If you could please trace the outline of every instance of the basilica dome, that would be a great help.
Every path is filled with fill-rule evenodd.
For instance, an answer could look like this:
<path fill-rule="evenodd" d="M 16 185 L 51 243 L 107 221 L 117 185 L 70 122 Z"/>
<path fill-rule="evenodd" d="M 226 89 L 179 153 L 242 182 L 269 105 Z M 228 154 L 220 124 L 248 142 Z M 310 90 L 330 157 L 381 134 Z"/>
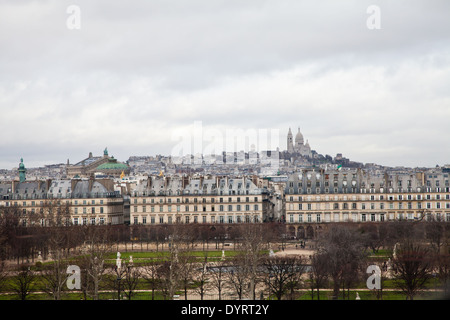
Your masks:
<path fill-rule="evenodd" d="M 302 133 L 300 132 L 300 128 L 299 128 L 295 138 L 295 142 L 297 145 L 300 144 L 304 144 L 304 139 Z"/>

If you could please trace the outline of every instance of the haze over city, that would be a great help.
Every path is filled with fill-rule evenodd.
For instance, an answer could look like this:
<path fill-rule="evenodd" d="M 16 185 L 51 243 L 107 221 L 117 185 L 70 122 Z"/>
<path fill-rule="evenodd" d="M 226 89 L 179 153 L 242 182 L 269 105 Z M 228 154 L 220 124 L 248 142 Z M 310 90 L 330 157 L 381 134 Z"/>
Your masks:
<path fill-rule="evenodd" d="M 450 3 L 446 1 L 296 1 L 292 0 L 276 1 L 94 1 L 0 1 L 0 101 L 2 137 L 0 144 L 0 168 L 16 168 L 23 156 L 28 167 L 84 159 L 89 151 L 99 155 L 106 146 L 115 158 L 125 162 L 132 155 L 170 155 L 180 138 L 176 133 L 187 132 L 199 121 L 204 131 L 213 129 L 226 135 L 226 130 L 265 130 L 279 133 L 279 150 L 286 149 L 286 135 L 289 128 L 296 132 L 299 127 L 313 149 L 322 154 L 340 154 L 353 160 L 391 166 L 430 166 L 449 164 L 450 74 Z M 369 28 L 374 12 L 367 10 L 372 6 L 378 7 L 378 28 Z"/>

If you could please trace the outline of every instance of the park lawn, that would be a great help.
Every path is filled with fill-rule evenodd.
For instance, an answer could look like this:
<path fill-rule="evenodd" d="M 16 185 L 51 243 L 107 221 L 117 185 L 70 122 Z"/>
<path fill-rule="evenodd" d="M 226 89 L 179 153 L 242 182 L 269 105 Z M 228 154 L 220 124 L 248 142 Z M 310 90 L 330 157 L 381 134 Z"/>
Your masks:
<path fill-rule="evenodd" d="M 123 262 L 129 261 L 131 255 L 134 263 L 140 263 L 147 262 L 151 261 L 155 259 L 162 259 L 166 258 L 170 256 L 170 252 L 166 251 L 145 251 L 141 252 L 121 252 L 121 258 Z M 222 259 L 222 250 L 214 250 L 210 251 L 189 251 L 188 255 L 192 257 L 201 258 L 207 257 L 209 261 L 210 260 L 217 260 L 217 258 Z M 233 257 L 243 252 L 232 250 L 225 250 L 224 253 L 226 258 Z M 105 259 L 112 261 L 117 259 L 117 253 L 111 253 L 105 256 Z M 267 250 L 261 252 L 262 255 L 267 255 L 268 251 Z M 181 255 L 182 251 L 178 254 Z"/>

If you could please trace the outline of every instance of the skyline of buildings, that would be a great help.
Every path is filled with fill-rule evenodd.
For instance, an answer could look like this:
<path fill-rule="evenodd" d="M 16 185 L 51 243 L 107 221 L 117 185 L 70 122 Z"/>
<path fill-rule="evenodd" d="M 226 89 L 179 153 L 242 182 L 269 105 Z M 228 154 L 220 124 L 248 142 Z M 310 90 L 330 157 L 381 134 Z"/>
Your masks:
<path fill-rule="evenodd" d="M 51 225 L 56 216 L 70 224 L 114 224 L 149 225 L 180 223 L 215 223 L 282 222 L 288 225 L 339 222 L 378 222 L 402 220 L 417 221 L 424 219 L 434 219 L 450 221 L 450 165 L 427 168 L 384 167 L 376 164 L 363 164 L 346 159 L 339 154 L 333 157 L 317 154 L 304 139 L 299 129 L 294 139 L 290 128 L 286 137 L 286 151 L 223 153 L 217 157 L 208 157 L 188 155 L 175 161 L 171 156 L 150 156 L 146 157 L 130 156 L 126 163 L 117 161 L 105 147 L 102 155 L 98 156 L 90 152 L 87 157 L 74 163 L 50 165 L 43 168 L 27 169 L 22 158 L 16 171 L 3 172 L 0 181 L 0 207 L 21 207 L 23 225 L 37 223 L 44 226 Z M 312 233 L 311 229 L 291 225 L 289 233 L 303 237 Z"/>
<path fill-rule="evenodd" d="M 340 152 L 334 156 L 320 154 L 310 147 L 308 139 L 305 140 L 299 128 L 294 140 L 291 128 L 289 128 L 286 137 L 286 150 L 280 151 L 278 147 L 274 150 L 258 152 L 254 150 L 230 152 L 224 151 L 218 154 L 187 154 L 176 157 L 169 155 L 130 156 L 125 162 L 118 161 L 114 156 L 109 156 L 107 147 L 103 151 L 103 155 L 95 156 L 90 151 L 88 157 L 71 164 L 68 158 L 67 163 L 51 164 L 35 168 L 26 168 L 28 179 L 79 177 L 86 177 L 92 174 L 115 177 L 122 175 L 129 176 L 137 176 L 147 174 L 158 174 L 162 173 L 166 175 L 199 173 L 206 174 L 235 175 L 253 175 L 266 176 L 292 173 L 299 169 L 313 167 L 325 169 L 338 167 L 361 168 L 371 171 L 382 170 L 424 170 L 428 167 L 412 168 L 401 166 L 391 167 L 373 163 L 363 163 L 354 161 L 344 157 Z M 20 174 L 19 167 L 24 166 L 23 157 L 18 167 L 10 169 L 0 169 L 0 180 L 9 180 L 17 178 Z M 448 163 L 439 167 L 449 168 Z"/>

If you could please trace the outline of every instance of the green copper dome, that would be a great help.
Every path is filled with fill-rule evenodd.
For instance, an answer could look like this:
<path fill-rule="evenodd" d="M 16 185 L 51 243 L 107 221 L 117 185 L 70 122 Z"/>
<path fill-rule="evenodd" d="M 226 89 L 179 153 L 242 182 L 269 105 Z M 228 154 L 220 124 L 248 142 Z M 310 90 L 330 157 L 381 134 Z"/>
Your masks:
<path fill-rule="evenodd" d="M 116 159 L 113 158 L 115 157 L 111 157 L 108 161 L 107 163 L 102 164 L 97 167 L 98 170 L 127 170 L 129 169 L 127 165 L 122 163 L 118 163 Z"/>

